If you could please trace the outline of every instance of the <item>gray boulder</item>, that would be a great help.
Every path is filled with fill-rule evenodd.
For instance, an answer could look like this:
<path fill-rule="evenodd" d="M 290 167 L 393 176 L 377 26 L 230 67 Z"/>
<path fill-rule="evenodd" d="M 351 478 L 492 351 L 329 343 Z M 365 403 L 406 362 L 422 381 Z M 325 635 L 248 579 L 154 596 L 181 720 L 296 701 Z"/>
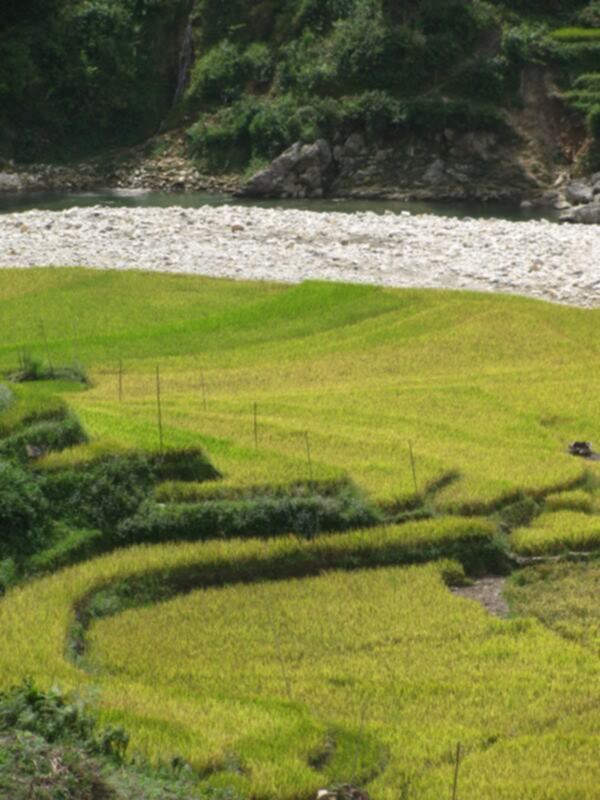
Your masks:
<path fill-rule="evenodd" d="M 430 165 L 426 170 L 423 176 L 424 183 L 434 186 L 444 182 L 447 179 L 444 162 L 438 158 L 430 164 Z"/>
<path fill-rule="evenodd" d="M 23 183 L 19 175 L 17 174 L 5 172 L 0 172 L 0 192 L 5 191 L 9 192 L 20 191 L 23 187 Z"/>
<path fill-rule="evenodd" d="M 273 161 L 269 166 L 252 176 L 239 192 L 240 196 L 253 197 L 285 197 L 298 198 L 323 196 L 330 182 L 333 159 L 331 147 L 326 140 L 320 139 L 310 145 L 297 142 Z"/>
<path fill-rule="evenodd" d="M 566 222 L 588 224 L 600 224 L 600 203 L 592 203 L 590 204 L 581 206 L 571 209 L 560 217 L 561 221 Z"/>
<path fill-rule="evenodd" d="M 573 205 L 578 205 L 591 203 L 593 199 L 593 190 L 592 185 L 582 181 L 575 181 L 568 185 L 565 190 L 565 196 L 567 201 Z"/>

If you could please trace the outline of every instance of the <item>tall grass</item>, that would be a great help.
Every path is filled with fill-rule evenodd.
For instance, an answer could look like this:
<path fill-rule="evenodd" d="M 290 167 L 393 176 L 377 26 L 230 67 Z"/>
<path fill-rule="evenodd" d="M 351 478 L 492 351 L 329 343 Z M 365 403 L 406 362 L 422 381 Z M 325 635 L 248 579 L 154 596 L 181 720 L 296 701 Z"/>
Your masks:
<path fill-rule="evenodd" d="M 40 302 L 46 309 L 46 333 L 54 361 L 63 362 L 72 348 L 68 308 L 78 309 L 80 357 L 89 365 L 93 388 L 71 394 L 69 401 L 94 439 L 129 447 L 157 448 L 155 366 L 160 362 L 164 440 L 167 447 L 204 446 L 231 490 L 263 484 L 310 481 L 304 434 L 309 431 L 313 480 L 338 479 L 347 475 L 373 498 L 387 504 L 410 501 L 415 492 L 409 446 L 412 441 L 419 491 L 449 472 L 460 473 L 460 479 L 442 489 L 435 500 L 439 508 L 461 509 L 478 502 L 486 506 L 513 493 L 565 488 L 597 467 L 567 455 L 567 444 L 574 439 L 595 439 L 600 428 L 600 412 L 597 405 L 598 311 L 565 308 L 519 298 L 447 292 L 406 291 L 316 283 L 292 287 L 210 280 L 205 278 L 75 270 L 5 270 L 0 273 L 0 368 L 10 369 L 25 342 L 33 353 L 45 347 L 28 321 L 38 319 Z M 253 403 L 260 408 L 260 438 L 255 448 Z M 119 402 L 119 358 L 123 364 L 123 401 Z M 85 448 L 73 451 L 73 461 L 87 457 Z M 203 374 L 208 400 L 206 409 L 199 375 Z"/>
<path fill-rule="evenodd" d="M 584 800 L 593 799 L 598 777 L 593 725 L 600 674 L 596 659 L 530 621 L 493 621 L 477 604 L 450 596 L 439 575 L 457 569 L 448 564 L 403 569 L 393 566 L 341 574 L 334 567 L 396 564 L 402 549 L 473 537 L 473 542 L 494 534 L 490 526 L 459 521 L 419 523 L 397 529 L 327 537 L 305 544 L 290 539 L 130 549 L 93 561 L 10 592 L 0 606 L 0 634 L 6 645 L 0 653 L 0 685 L 30 674 L 42 687 L 57 683 L 86 693 L 98 685 L 103 722 L 122 724 L 132 735 L 132 751 L 158 762 L 176 755 L 197 770 L 203 791 L 228 789 L 249 796 L 292 798 L 309 796 L 325 783 L 350 780 L 367 785 L 374 798 L 397 798 L 407 785 L 413 797 L 444 797 L 452 785 L 452 756 L 460 739 L 466 755 L 461 774 L 464 797 L 496 798 L 508 786 L 515 796 L 545 797 L 549 786 L 560 795 L 567 786 Z M 182 590 L 203 583 L 210 588 L 177 597 L 156 607 L 134 609 L 93 623 L 88 633 L 85 673 L 65 656 L 65 637 L 85 599 L 95 595 L 94 608 L 99 615 L 114 612 L 107 589 L 119 581 L 127 598 L 137 584 L 158 591 L 174 578 Z M 252 579 L 247 586 L 209 587 L 224 580 Z M 312 766 L 327 747 L 331 753 L 318 770 Z M 256 582 L 260 575 L 287 581 Z M 323 566 L 335 570 L 318 576 Z M 313 576 L 288 580 L 292 574 Z"/>
<path fill-rule="evenodd" d="M 591 551 L 600 549 L 600 514 L 590 515 L 578 511 L 568 510 L 561 510 L 554 513 L 546 513 L 537 518 L 531 527 L 517 530 L 512 534 L 511 545 L 519 555 L 534 556 L 558 554 L 570 551 Z"/>

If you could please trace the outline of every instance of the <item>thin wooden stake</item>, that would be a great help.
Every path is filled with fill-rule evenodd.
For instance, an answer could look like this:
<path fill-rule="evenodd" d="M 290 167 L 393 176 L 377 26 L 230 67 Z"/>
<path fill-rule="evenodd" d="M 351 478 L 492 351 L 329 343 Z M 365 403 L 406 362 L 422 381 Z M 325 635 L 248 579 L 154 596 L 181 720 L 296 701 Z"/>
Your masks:
<path fill-rule="evenodd" d="M 204 371 L 201 371 L 201 387 L 203 402 L 203 407 L 204 411 L 207 411 L 207 400 L 206 385 L 205 380 Z"/>
<path fill-rule="evenodd" d="M 74 368 L 77 368 L 79 363 L 77 343 L 78 337 L 78 332 L 77 321 L 76 317 L 73 317 L 72 324 L 72 334 L 73 338 L 72 343 L 72 350 L 73 364 Z"/>
<path fill-rule="evenodd" d="M 118 397 L 120 403 L 123 399 L 123 368 L 122 359 L 119 359 L 118 370 Z"/>
<path fill-rule="evenodd" d="M 412 441 L 409 441 L 409 450 L 413 480 L 415 489 L 415 493 L 418 494 L 418 487 L 415 461 L 412 443 Z"/>
<path fill-rule="evenodd" d="M 308 431 L 305 431 L 304 434 L 306 449 L 307 456 L 307 460 L 309 471 L 310 482 L 313 483 L 313 471 L 309 435 Z"/>
<path fill-rule="evenodd" d="M 157 407 L 157 417 L 159 437 L 159 444 L 160 452 L 162 455 L 163 449 L 163 431 L 162 420 L 161 397 L 160 370 L 159 364 L 156 367 L 156 385 Z"/>
<path fill-rule="evenodd" d="M 460 741 L 457 745 L 456 754 L 454 776 L 452 796 L 452 800 L 457 800 L 458 777 L 459 773 L 460 762 L 461 754 L 461 746 Z"/>
<path fill-rule="evenodd" d="M 367 701 L 365 696 L 360 708 L 360 722 L 359 729 L 354 755 L 354 764 L 352 774 L 352 784 L 354 784 L 358 775 L 358 770 L 360 762 L 360 758 L 361 740 L 364 732 L 367 715 Z"/>
<path fill-rule="evenodd" d="M 287 670 L 285 660 L 282 649 L 281 642 L 273 614 L 273 606 L 266 600 L 266 608 L 272 632 L 276 654 L 280 668 L 283 682 L 288 700 L 292 703 L 293 699 L 291 679 Z"/>
<path fill-rule="evenodd" d="M 50 355 L 49 345 L 47 337 L 44 323 L 42 319 L 40 319 L 39 324 L 42 337 L 44 341 L 46 353 L 47 360 L 49 367 L 51 376 L 54 377 L 54 370 Z"/>
<path fill-rule="evenodd" d="M 257 407 L 257 403 L 254 403 L 253 408 L 253 419 L 254 441 L 255 449 L 258 449 L 258 426 Z"/>

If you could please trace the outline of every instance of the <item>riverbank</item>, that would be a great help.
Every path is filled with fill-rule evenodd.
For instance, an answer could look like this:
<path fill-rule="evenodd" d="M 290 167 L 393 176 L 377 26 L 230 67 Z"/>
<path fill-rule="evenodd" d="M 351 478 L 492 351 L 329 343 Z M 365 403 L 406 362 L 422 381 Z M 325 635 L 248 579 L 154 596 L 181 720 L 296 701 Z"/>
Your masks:
<path fill-rule="evenodd" d="M 62 212 L 35 211 L 0 216 L 0 267 L 84 266 L 102 269 L 136 269 L 294 283 L 314 279 L 404 287 L 445 288 L 519 294 L 582 307 L 600 307 L 600 227 L 579 225 L 563 226 L 537 221 L 514 223 L 501 220 L 452 219 L 428 215 L 359 213 L 347 214 L 232 206 L 214 208 L 112 209 L 96 207 L 72 209 Z"/>

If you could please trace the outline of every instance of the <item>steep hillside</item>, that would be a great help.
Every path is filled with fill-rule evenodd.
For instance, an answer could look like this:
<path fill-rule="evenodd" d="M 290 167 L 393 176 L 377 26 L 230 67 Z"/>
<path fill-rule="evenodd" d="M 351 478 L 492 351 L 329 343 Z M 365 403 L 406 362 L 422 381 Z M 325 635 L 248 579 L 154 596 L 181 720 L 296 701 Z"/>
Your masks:
<path fill-rule="evenodd" d="M 268 194 L 297 195 L 345 194 L 518 199 L 552 184 L 562 169 L 593 170 L 600 162 L 596 143 L 600 116 L 600 3 L 596 0 L 412 0 L 398 4 L 389 0 L 230 0 L 119 0 L 109 3 L 104 0 L 31 0 L 4 14 L 0 27 L 0 154 L 20 160 L 70 159 L 99 152 L 108 146 L 127 146 L 173 128 L 184 134 L 185 153 L 204 174 L 233 173 L 246 175 L 260 168 L 295 142 L 326 141 L 326 149 L 307 155 L 286 185 L 265 187 Z"/>

